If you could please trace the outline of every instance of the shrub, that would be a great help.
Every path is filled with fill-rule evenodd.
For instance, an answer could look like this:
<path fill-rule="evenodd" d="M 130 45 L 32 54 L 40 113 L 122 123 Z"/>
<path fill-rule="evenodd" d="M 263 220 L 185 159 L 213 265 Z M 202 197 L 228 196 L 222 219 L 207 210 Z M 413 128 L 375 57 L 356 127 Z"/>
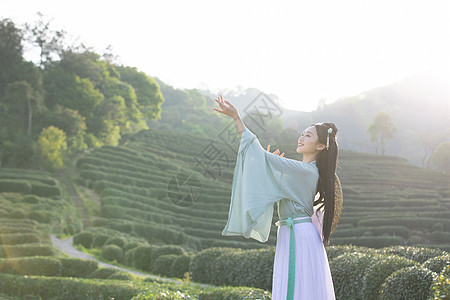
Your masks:
<path fill-rule="evenodd" d="M 108 277 L 107 279 L 124 280 L 131 280 L 134 278 L 131 275 L 125 272 L 121 271 L 117 271 L 109 276 Z"/>
<path fill-rule="evenodd" d="M 0 257 L 17 257 L 38 256 L 51 256 L 55 254 L 53 248 L 53 247 L 47 245 L 37 244 L 22 244 L 18 245 L 6 245 L 0 248 Z"/>
<path fill-rule="evenodd" d="M 196 282 L 205 283 L 210 283 L 212 279 L 215 274 L 214 270 L 215 260 L 221 255 L 226 252 L 235 251 L 235 249 L 231 248 L 222 248 L 212 247 L 214 248 L 209 248 L 201 251 L 196 254 L 192 259 L 189 268 L 189 270 L 192 275 L 192 280 Z"/>
<path fill-rule="evenodd" d="M 25 181 L 18 180 L 0 179 L 0 192 L 10 192 L 26 194 L 30 194 L 31 190 L 31 184 Z"/>
<path fill-rule="evenodd" d="M 430 240 L 436 243 L 444 243 L 442 244 L 448 243 L 449 240 L 450 242 L 450 232 L 437 231 L 433 231 L 430 236 Z"/>
<path fill-rule="evenodd" d="M 380 256 L 380 260 L 371 265 L 367 270 L 364 276 L 363 281 L 363 299 L 378 299 L 380 295 L 380 290 L 382 285 L 386 278 L 396 271 L 405 267 L 409 267 L 411 266 L 418 265 L 418 263 L 412 260 L 394 255 L 388 256 Z"/>
<path fill-rule="evenodd" d="M 32 295 L 36 298 L 46 299 L 61 300 L 112 299 L 119 300 L 126 300 L 130 299 L 139 292 L 139 288 L 134 285 L 127 282 L 127 284 L 120 284 L 120 282 L 110 282 L 87 279 L 75 279 L 52 277 L 30 276 L 24 277 L 4 274 L 0 274 L 0 291 L 5 294 L 26 299 L 27 296 Z"/>
<path fill-rule="evenodd" d="M 270 247 L 265 249 L 245 250 L 244 251 L 238 250 L 224 253 L 215 260 L 214 267 L 214 276 L 212 279 L 212 283 L 218 285 L 227 285 L 256 287 L 268 290 L 271 290 L 272 286 L 272 279 L 275 247 Z"/>
<path fill-rule="evenodd" d="M 394 299 L 392 300 L 403 299 L 413 300 L 415 299 L 419 300 L 426 299 L 431 295 L 431 289 L 433 281 L 437 275 L 437 274 L 428 269 L 418 266 L 413 266 L 398 270 L 389 276 L 385 281 L 382 287 L 382 298 L 387 300 Z"/>
<path fill-rule="evenodd" d="M 438 231 L 444 231 L 445 228 L 443 223 L 439 222 L 435 223 L 431 228 L 432 233 L 433 232 Z M 446 211 L 445 213 L 447 213 Z"/>
<path fill-rule="evenodd" d="M 378 253 L 383 254 L 393 254 L 408 258 L 418 262 L 423 263 L 430 258 L 446 254 L 448 253 L 440 249 L 436 249 L 420 247 L 404 246 L 393 246 L 379 249 Z"/>
<path fill-rule="evenodd" d="M 109 238 L 109 236 L 105 234 L 100 233 L 96 233 L 98 234 L 95 234 L 93 239 L 92 246 L 94 248 L 100 248 L 104 246 L 106 242 Z"/>
<path fill-rule="evenodd" d="M 91 232 L 87 232 L 86 231 L 79 233 L 73 237 L 73 244 L 76 245 L 81 245 L 86 248 L 91 248 L 93 240 L 93 235 Z"/>
<path fill-rule="evenodd" d="M 119 237 L 110 237 L 105 243 L 105 245 L 116 245 L 121 248 L 123 248 L 125 242 L 123 238 Z"/>
<path fill-rule="evenodd" d="M 125 251 L 127 251 L 133 249 L 137 247 L 142 246 L 142 243 L 136 242 L 128 242 L 124 244 L 122 249 Z"/>
<path fill-rule="evenodd" d="M 48 211 L 36 210 L 38 211 L 34 211 L 30 212 L 29 217 L 31 219 L 35 220 L 40 223 L 42 223 L 49 224 L 51 221 L 51 215 Z"/>
<path fill-rule="evenodd" d="M 160 255 L 159 257 L 152 261 L 152 273 L 157 274 L 161 276 L 170 276 L 171 271 L 171 267 L 174 262 L 179 256 L 180 255 L 171 254 L 167 254 L 169 255 Z"/>
<path fill-rule="evenodd" d="M 434 257 L 429 259 L 423 263 L 423 267 L 424 267 L 432 271 L 437 273 L 441 273 L 441 272 L 445 267 L 450 266 L 450 254 L 445 254 L 440 256 Z"/>
<path fill-rule="evenodd" d="M 49 257 L 42 257 L 37 256 L 33 257 L 8 258 L 8 260 L 2 260 L 0 267 L 0 270 L 5 273 L 17 274 L 22 275 L 33 275 L 56 276 L 60 276 L 61 272 L 61 262 L 57 258 Z"/>
<path fill-rule="evenodd" d="M 27 218 L 27 214 L 26 214 L 25 210 L 24 210 L 20 208 L 15 208 L 10 211 L 8 215 L 9 218 L 18 219 L 25 219 Z"/>
<path fill-rule="evenodd" d="M 119 279 L 119 277 L 120 277 L 124 278 L 124 274 L 129 275 L 119 269 L 113 268 L 105 268 L 101 267 L 94 271 L 89 277 L 90 278 L 103 279 Z M 127 280 L 131 278 L 131 276 L 124 279 Z M 117 277 L 115 278 L 110 278 L 112 277 Z"/>
<path fill-rule="evenodd" d="M 159 246 L 154 248 L 152 252 L 151 257 L 152 262 L 158 258 L 159 256 L 164 255 L 172 254 L 177 255 L 181 255 L 185 254 L 185 250 L 182 247 L 174 245 L 167 245 L 163 246 Z"/>
<path fill-rule="evenodd" d="M 432 289 L 433 297 L 433 299 L 449 299 L 450 297 L 450 266 L 446 266 L 439 275 L 435 278 Z"/>
<path fill-rule="evenodd" d="M 379 248 L 388 246 L 393 245 L 404 245 L 404 239 L 399 236 L 362 236 L 360 237 L 348 237 L 334 238 L 332 241 L 334 245 L 338 245 L 355 244 L 361 246 L 373 248 Z"/>
<path fill-rule="evenodd" d="M 363 299 L 362 290 L 363 282 L 363 278 L 362 274 L 365 274 L 367 269 L 375 260 L 379 259 L 379 255 L 373 254 L 360 253 L 354 252 L 356 253 L 347 253 L 337 257 L 330 261 L 330 268 L 332 275 L 336 297 L 342 299 Z"/>
<path fill-rule="evenodd" d="M 40 242 L 40 240 L 36 234 L 24 233 L 15 233 L 11 234 L 2 234 L 0 237 L 0 244 L 5 245 L 13 245 L 31 243 L 36 242 Z"/>
<path fill-rule="evenodd" d="M 189 272 L 189 266 L 191 261 L 193 257 L 193 254 L 189 253 L 185 253 L 187 254 L 180 255 L 174 260 L 170 268 L 170 275 L 171 277 L 184 278 L 186 272 Z"/>
<path fill-rule="evenodd" d="M 30 195 L 25 195 L 22 199 L 21 201 L 24 203 L 33 204 L 37 204 L 41 201 L 40 200 L 38 196 L 29 194 Z"/>
<path fill-rule="evenodd" d="M 97 269 L 98 265 L 97 261 L 80 259 L 74 258 L 60 258 L 61 264 L 61 276 L 66 277 L 87 277 Z"/>
<path fill-rule="evenodd" d="M 259 289 L 247 287 L 223 287 L 212 290 L 214 291 L 201 291 L 199 295 L 199 300 L 240 300 L 249 299 L 268 300 L 272 298 L 269 292 Z"/>
<path fill-rule="evenodd" d="M 146 271 L 150 271 L 151 262 L 151 258 L 152 252 L 154 248 L 153 246 L 141 246 L 133 249 L 129 251 L 131 257 L 128 259 L 130 259 L 132 263 L 131 265 L 142 270 Z"/>
<path fill-rule="evenodd" d="M 102 247 L 102 249 L 101 256 L 107 260 L 110 261 L 118 261 L 116 262 L 122 263 L 124 260 L 124 256 L 123 251 L 119 246 L 111 244 L 112 245 L 106 245 Z"/>
<path fill-rule="evenodd" d="M 42 197 L 46 197 L 61 196 L 61 192 L 59 187 L 58 186 L 42 184 L 33 183 L 31 187 L 31 194 L 37 195 Z"/>
<path fill-rule="evenodd" d="M 326 247 L 326 251 L 328 258 L 329 261 L 341 255 L 352 252 L 367 253 L 376 253 L 376 250 L 371 248 L 364 247 L 351 245 L 332 245 L 334 246 L 330 246 Z"/>

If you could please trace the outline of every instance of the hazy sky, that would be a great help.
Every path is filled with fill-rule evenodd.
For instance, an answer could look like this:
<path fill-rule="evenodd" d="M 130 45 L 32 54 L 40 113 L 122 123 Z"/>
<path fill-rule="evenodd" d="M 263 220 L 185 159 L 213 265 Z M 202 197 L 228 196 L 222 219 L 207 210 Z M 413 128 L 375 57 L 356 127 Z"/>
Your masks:
<path fill-rule="evenodd" d="M 122 64 L 136 67 L 151 76 L 156 76 L 172 86 L 183 88 L 208 88 L 212 90 L 255 87 L 265 92 L 279 95 L 286 108 L 308 111 L 317 108 L 317 101 L 322 98 L 332 102 L 343 96 L 354 96 L 365 90 L 388 84 L 432 67 L 450 63 L 450 1 L 418 0 L 398 1 L 363 0 L 255 1 L 242 0 L 238 1 L 161 1 L 104 1 L 94 0 L 60 1 L 41 0 L 27 1 L 3 1 L 0 5 L 0 18 L 10 18 L 18 24 L 35 21 L 37 10 L 50 19 L 55 29 L 63 29 L 101 54 L 110 44 Z"/>

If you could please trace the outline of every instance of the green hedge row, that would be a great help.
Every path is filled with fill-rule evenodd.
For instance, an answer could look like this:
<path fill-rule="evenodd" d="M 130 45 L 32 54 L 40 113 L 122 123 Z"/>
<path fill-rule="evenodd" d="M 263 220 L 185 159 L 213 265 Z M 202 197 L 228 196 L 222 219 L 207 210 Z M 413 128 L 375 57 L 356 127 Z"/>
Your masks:
<path fill-rule="evenodd" d="M 366 227 L 346 228 L 348 229 L 338 227 L 334 233 L 333 231 L 332 238 L 352 237 L 356 237 L 366 235 L 376 236 L 381 235 L 385 235 L 387 234 L 393 236 L 393 235 L 402 237 L 408 240 L 409 236 L 409 231 L 407 227 L 401 226 L 378 226 L 374 227 Z"/>
<path fill-rule="evenodd" d="M 345 237 L 337 238 L 331 237 L 330 241 L 332 245 L 343 245 L 352 244 L 360 246 L 368 247 L 373 248 L 379 248 L 386 247 L 392 245 L 404 245 L 405 241 L 402 237 L 392 236 L 365 236 L 361 237 Z"/>
<path fill-rule="evenodd" d="M 0 245 L 13 245 L 31 243 L 40 242 L 40 238 L 35 234 L 29 233 L 9 233 L 7 234 L 0 234 Z"/>
<path fill-rule="evenodd" d="M 33 194 L 39 196 L 45 197 L 60 196 L 61 192 L 59 187 L 54 185 L 50 185 L 38 182 L 29 182 L 25 180 L 17 179 L 0 179 L 0 192 L 9 192 L 25 194 Z"/>
<path fill-rule="evenodd" d="M 382 299 L 390 300 L 405 299 L 417 300 L 428 299 L 432 296 L 432 287 L 433 281 L 437 278 L 437 274 L 426 268 L 419 266 L 411 266 L 396 271 L 387 278 L 383 284 L 381 294 Z"/>
<path fill-rule="evenodd" d="M 114 281 L 110 280 L 88 279 L 52 277 L 30 276 L 23 276 L 0 274 L 0 291 L 7 295 L 23 297 L 29 297 L 33 294 L 35 298 L 58 300 L 75 300 L 98 299 L 103 299 L 128 300 L 132 298 L 141 290 L 134 285 L 128 282 Z"/>
<path fill-rule="evenodd" d="M 192 275 L 193 280 L 197 282 L 208 283 L 219 285 L 242 285 L 261 288 L 271 291 L 273 262 L 275 250 L 274 246 L 263 249 L 251 250 L 240 250 L 232 248 L 221 248 L 217 247 L 203 250 L 195 255 L 192 259 L 189 270 Z"/>
<path fill-rule="evenodd" d="M 422 230 L 425 228 L 430 230 L 435 223 L 441 223 L 445 226 L 445 231 L 450 231 L 450 220 L 448 219 L 435 218 L 415 217 L 399 217 L 393 218 L 376 218 L 362 219 L 357 222 L 358 226 L 384 226 L 388 225 L 395 226 L 404 226 L 410 229 L 418 229 Z"/>
<path fill-rule="evenodd" d="M 0 248 L 0 258 L 4 258 L 6 257 L 10 258 L 15 257 L 38 256 L 51 256 L 55 255 L 55 253 L 52 246 L 44 244 L 36 243 L 31 244 L 9 245 L 5 245 Z"/>

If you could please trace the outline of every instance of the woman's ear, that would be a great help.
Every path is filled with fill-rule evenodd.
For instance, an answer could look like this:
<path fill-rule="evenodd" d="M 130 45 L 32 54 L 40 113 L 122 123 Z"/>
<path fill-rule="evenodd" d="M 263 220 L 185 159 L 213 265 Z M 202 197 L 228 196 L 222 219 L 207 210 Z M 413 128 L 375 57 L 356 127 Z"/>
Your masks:
<path fill-rule="evenodd" d="M 320 151 L 324 150 L 325 148 L 326 150 L 326 145 L 324 144 L 319 144 L 316 149 Z"/>

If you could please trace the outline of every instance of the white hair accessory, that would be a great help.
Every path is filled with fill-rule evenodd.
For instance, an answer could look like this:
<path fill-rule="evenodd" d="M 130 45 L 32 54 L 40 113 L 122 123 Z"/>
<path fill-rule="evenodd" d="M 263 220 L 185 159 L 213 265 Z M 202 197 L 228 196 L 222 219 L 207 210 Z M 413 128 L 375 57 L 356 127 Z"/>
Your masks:
<path fill-rule="evenodd" d="M 332 132 L 332 128 L 329 128 L 328 131 L 327 140 L 327 144 L 326 147 L 328 151 L 329 148 L 329 136 Z"/>

